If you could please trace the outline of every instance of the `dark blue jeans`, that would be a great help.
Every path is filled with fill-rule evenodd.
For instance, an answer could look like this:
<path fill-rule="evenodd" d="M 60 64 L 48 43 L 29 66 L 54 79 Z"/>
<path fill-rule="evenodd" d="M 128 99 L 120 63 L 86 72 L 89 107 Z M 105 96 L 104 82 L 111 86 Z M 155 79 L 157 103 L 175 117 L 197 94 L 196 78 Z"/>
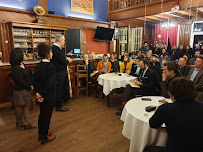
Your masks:
<path fill-rule="evenodd" d="M 64 86 L 64 81 L 67 74 L 66 72 L 60 72 L 58 73 L 57 74 L 56 79 L 57 83 L 56 94 L 56 103 L 55 107 L 56 109 L 60 109 L 63 105 L 62 104 L 62 99 L 61 101 L 62 97 L 62 94 Z"/>

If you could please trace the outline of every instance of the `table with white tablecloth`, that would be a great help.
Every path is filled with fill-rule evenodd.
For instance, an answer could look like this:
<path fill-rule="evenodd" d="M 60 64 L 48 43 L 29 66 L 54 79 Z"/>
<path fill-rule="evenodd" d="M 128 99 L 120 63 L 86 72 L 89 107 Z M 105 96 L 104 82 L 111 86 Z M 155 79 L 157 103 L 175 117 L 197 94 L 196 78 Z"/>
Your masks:
<path fill-rule="evenodd" d="M 98 84 L 102 86 L 103 86 L 103 91 L 104 95 L 108 96 L 108 107 L 109 105 L 109 95 L 111 91 L 117 88 L 119 88 L 126 87 L 126 86 L 129 82 L 130 81 L 134 80 L 138 77 L 136 77 L 123 73 L 117 73 L 119 74 L 113 73 L 109 73 L 105 74 L 101 74 L 98 78 L 97 81 L 98 79 Z"/>
<path fill-rule="evenodd" d="M 143 152 L 144 148 L 147 146 L 152 145 L 161 146 L 165 146 L 168 137 L 166 132 L 165 125 L 162 125 L 162 127 L 158 129 L 154 129 L 150 128 L 149 124 L 149 120 L 152 116 L 154 113 L 154 111 L 150 112 L 146 112 L 145 109 L 148 106 L 159 106 L 159 100 L 165 99 L 163 98 L 165 97 L 150 96 L 148 97 L 144 97 L 145 98 L 150 98 L 153 100 L 151 101 L 143 101 L 142 99 L 143 97 L 136 98 L 132 99 L 128 101 L 124 108 L 121 116 L 121 120 L 124 121 L 123 130 L 122 132 L 124 136 L 130 140 L 130 145 L 129 152 Z M 166 99 L 166 101 L 171 102 L 171 100 L 170 99 Z"/>

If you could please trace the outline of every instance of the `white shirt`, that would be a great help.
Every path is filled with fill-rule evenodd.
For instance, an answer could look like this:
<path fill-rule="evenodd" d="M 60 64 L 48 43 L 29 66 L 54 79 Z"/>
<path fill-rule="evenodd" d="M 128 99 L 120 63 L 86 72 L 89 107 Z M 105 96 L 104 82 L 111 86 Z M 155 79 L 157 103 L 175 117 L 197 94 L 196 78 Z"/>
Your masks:
<path fill-rule="evenodd" d="M 142 77 L 143 78 L 144 77 L 147 70 L 148 70 L 148 66 L 144 71 Z"/>
<path fill-rule="evenodd" d="M 47 59 L 42 59 L 42 62 L 51 62 Z"/>

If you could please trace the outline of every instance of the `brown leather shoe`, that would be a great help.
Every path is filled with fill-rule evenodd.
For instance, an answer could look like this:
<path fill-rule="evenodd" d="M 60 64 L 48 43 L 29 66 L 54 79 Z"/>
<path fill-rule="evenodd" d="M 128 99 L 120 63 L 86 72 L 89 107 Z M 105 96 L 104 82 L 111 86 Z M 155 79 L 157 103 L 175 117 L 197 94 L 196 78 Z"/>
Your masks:
<path fill-rule="evenodd" d="M 52 141 L 57 137 L 54 135 L 50 136 L 47 136 L 48 139 L 46 140 L 41 140 L 41 144 L 44 144 Z"/>
<path fill-rule="evenodd" d="M 55 110 L 61 112 L 65 112 L 69 111 L 69 109 L 64 107 L 59 108 L 61 109 L 57 109 Z"/>

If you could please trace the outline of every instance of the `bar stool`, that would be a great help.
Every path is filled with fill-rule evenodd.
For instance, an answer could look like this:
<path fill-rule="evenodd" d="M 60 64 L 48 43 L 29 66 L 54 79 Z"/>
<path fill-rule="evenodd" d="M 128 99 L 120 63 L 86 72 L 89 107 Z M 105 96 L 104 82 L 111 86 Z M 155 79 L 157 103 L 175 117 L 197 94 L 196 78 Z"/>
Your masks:
<path fill-rule="evenodd" d="M 86 94 L 88 98 L 88 66 L 84 65 L 77 65 L 77 71 L 75 77 L 76 75 L 76 84 L 75 91 L 77 95 L 77 99 L 79 96 L 80 91 L 86 90 Z M 78 81 L 82 78 L 86 78 L 86 87 L 81 87 L 80 89 L 80 81 Z"/>
<path fill-rule="evenodd" d="M 75 65 L 70 65 L 68 66 L 70 77 L 71 83 L 72 93 L 73 101 L 75 98 Z M 70 84 L 69 85 L 70 87 Z"/>

